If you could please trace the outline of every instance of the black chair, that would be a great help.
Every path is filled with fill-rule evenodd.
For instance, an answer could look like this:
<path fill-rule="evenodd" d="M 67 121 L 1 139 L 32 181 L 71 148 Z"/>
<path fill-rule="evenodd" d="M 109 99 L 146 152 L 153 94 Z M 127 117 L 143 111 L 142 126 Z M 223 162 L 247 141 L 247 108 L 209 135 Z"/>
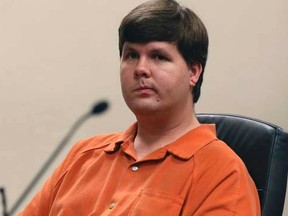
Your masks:
<path fill-rule="evenodd" d="M 262 212 L 262 216 L 281 216 L 283 212 L 287 182 L 288 160 L 288 133 L 278 126 L 259 120 L 243 116 L 220 114 L 197 114 L 198 120 L 202 123 L 212 123 L 216 124 L 217 130 L 217 136 L 226 143 L 238 154 L 245 164 L 258 189 Z"/>

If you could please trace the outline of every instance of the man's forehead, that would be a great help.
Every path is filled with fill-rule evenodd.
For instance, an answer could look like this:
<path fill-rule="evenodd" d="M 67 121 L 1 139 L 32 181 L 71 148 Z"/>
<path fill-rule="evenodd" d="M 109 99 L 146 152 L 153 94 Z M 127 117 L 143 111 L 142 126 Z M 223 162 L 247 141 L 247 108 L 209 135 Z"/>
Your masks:
<path fill-rule="evenodd" d="M 162 41 L 153 41 L 142 43 L 138 43 L 126 41 L 124 44 L 123 49 L 123 50 L 132 49 L 146 49 L 159 50 L 163 50 L 172 49 L 176 48 L 176 42 Z"/>

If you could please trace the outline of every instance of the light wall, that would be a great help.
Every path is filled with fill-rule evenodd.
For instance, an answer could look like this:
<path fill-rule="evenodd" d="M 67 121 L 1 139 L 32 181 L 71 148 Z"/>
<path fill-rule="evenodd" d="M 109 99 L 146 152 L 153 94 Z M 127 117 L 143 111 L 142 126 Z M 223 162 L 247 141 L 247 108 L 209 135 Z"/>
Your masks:
<path fill-rule="evenodd" d="M 88 111 L 93 103 L 102 99 L 107 99 L 111 105 L 107 113 L 89 119 L 78 131 L 65 148 L 51 168 L 24 203 L 25 205 L 75 142 L 81 138 L 101 133 L 123 130 L 135 120 L 122 100 L 119 82 L 119 63 L 117 29 L 122 17 L 131 9 L 143 1 L 137 0 L 105 1 L 77 0 L 33 0 L 17 1 L 1 0 L 0 5 L 0 129 L 0 185 L 5 187 L 8 197 L 8 207 L 11 208 L 14 203 L 77 118 Z M 201 97 L 196 107 L 198 112 L 232 113 L 250 116 L 274 123 L 288 130 L 288 87 L 288 60 L 288 2 L 284 0 L 267 1 L 263 0 L 244 0 L 240 1 L 222 0 L 213 1 L 199 0 L 183 0 L 182 3 L 194 9 L 206 24 L 210 37 L 209 55 Z"/>

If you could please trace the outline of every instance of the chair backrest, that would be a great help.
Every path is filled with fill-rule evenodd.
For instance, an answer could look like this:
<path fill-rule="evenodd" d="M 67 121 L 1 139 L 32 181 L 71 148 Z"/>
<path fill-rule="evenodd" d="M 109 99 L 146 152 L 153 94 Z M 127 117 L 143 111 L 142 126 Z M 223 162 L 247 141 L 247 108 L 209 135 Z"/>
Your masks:
<path fill-rule="evenodd" d="M 234 150 L 238 154 L 245 164 L 257 187 L 260 199 L 262 214 L 262 216 L 280 216 L 282 215 L 285 197 L 287 181 L 288 161 L 288 133 L 278 126 L 259 120 L 243 116 L 220 114 L 197 114 L 198 120 L 202 123 L 211 123 L 216 124 L 218 138 L 222 140 Z"/>

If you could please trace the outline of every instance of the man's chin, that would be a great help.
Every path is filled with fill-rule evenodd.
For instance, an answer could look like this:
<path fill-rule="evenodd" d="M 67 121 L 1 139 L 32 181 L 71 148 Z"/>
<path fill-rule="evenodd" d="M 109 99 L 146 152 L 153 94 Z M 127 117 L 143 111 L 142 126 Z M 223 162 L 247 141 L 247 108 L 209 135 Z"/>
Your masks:
<path fill-rule="evenodd" d="M 141 105 L 134 105 L 130 107 L 130 109 L 136 116 L 139 115 L 150 115 L 155 114 L 160 111 L 160 108 L 161 107 L 157 106 L 150 104 L 143 104 Z"/>

